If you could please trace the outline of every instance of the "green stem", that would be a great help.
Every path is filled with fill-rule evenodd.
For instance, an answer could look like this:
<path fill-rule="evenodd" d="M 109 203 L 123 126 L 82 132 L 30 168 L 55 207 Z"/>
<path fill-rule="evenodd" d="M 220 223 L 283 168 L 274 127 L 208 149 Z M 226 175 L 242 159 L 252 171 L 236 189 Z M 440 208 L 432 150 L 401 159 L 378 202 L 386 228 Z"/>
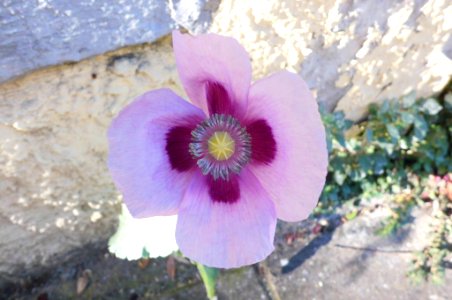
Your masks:
<path fill-rule="evenodd" d="M 211 267 L 205 266 L 199 263 L 196 263 L 197 268 L 200 274 L 202 280 L 204 284 L 206 290 L 207 296 L 210 299 L 215 299 L 216 293 L 216 282 L 219 274 L 219 270 Z"/>

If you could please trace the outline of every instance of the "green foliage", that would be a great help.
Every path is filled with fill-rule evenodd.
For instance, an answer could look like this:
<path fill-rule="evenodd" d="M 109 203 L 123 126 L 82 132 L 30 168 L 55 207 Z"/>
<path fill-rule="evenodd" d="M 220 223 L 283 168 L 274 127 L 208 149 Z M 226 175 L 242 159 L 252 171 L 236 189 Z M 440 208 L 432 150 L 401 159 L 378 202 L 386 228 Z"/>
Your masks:
<path fill-rule="evenodd" d="M 216 282 L 219 274 L 219 270 L 218 269 L 202 265 L 203 264 L 196 263 L 197 268 L 199 273 L 200 274 L 206 290 L 207 295 L 209 299 L 214 299 L 216 295 Z"/>
<path fill-rule="evenodd" d="M 394 203 L 391 216 L 390 216 L 379 230 L 377 230 L 377 234 L 384 236 L 386 236 L 395 232 L 403 225 L 408 221 L 411 209 L 416 203 L 416 199 L 413 195 L 409 194 L 399 194 L 394 197 Z"/>
<path fill-rule="evenodd" d="M 354 210 L 353 210 L 346 214 L 345 214 L 344 218 L 345 217 L 347 221 L 350 221 L 354 219 L 358 216 L 358 210 L 356 209 Z"/>
<path fill-rule="evenodd" d="M 397 100 L 385 101 L 380 105 L 373 104 L 369 106 L 369 116 L 357 125 L 346 119 L 342 112 L 328 113 L 322 112 L 322 118 L 326 128 L 329 154 L 329 166 L 326 184 L 316 212 L 321 214 L 330 212 L 347 201 L 352 201 L 356 204 L 362 201 L 383 193 L 391 195 L 388 205 L 392 210 L 392 214 L 378 231 L 378 234 L 387 235 L 396 231 L 409 219 L 411 208 L 426 201 L 437 201 L 442 208 L 435 218 L 442 220 L 432 230 L 433 241 L 413 261 L 414 268 L 409 273 L 412 278 L 430 278 L 434 281 L 439 281 L 443 272 L 444 259 L 450 248 L 446 238 L 451 234 L 450 225 L 451 199 L 431 196 L 425 197 L 425 183 L 433 174 L 440 178 L 451 178 L 452 168 L 452 85 L 438 98 L 417 99 L 413 93 Z M 346 215 L 346 219 L 353 219 L 357 214 Z"/>
<path fill-rule="evenodd" d="M 443 279 L 445 270 L 444 263 L 447 254 L 451 252 L 451 247 L 450 240 L 452 232 L 452 219 L 449 217 L 452 210 L 452 176 L 450 174 L 442 177 L 438 176 L 431 176 L 427 179 L 423 190 L 421 196 L 424 199 L 432 202 L 432 215 L 434 219 L 430 225 L 431 230 L 429 235 L 431 239 L 430 243 L 421 251 L 416 254 L 412 261 L 412 267 L 408 275 L 416 281 L 431 278 L 434 283 L 441 283 Z"/>
<path fill-rule="evenodd" d="M 327 183 L 321 198 L 320 212 L 325 209 L 330 209 L 358 196 L 362 199 L 368 198 L 383 192 L 393 192 L 395 182 L 402 189 L 410 186 L 408 178 L 409 173 L 421 175 L 436 174 L 442 175 L 452 171 L 452 161 L 450 153 L 451 130 L 449 124 L 452 114 L 452 109 L 432 98 L 416 100 L 414 94 L 410 94 L 397 101 L 386 101 L 380 106 L 373 104 L 369 106 L 369 114 L 368 119 L 352 127 L 352 121 L 346 120 L 343 112 L 336 112 L 331 114 L 323 113 L 322 117 L 326 128 L 330 159 Z"/>

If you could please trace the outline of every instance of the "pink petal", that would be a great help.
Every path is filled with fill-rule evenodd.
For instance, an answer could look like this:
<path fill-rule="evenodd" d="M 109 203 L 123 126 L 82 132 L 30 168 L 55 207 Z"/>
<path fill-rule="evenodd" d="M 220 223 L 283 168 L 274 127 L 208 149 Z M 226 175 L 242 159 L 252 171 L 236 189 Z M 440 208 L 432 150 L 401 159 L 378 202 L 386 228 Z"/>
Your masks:
<path fill-rule="evenodd" d="M 206 85 L 211 84 L 222 87 L 228 92 L 231 104 L 210 105 L 210 107 L 235 107 L 238 114 L 243 113 L 246 107 L 248 92 L 251 82 L 251 68 L 249 56 L 244 49 L 235 39 L 214 34 L 205 34 L 194 37 L 187 34 L 182 34 L 178 31 L 173 31 L 173 45 L 178 71 L 183 85 L 191 101 L 200 107 L 207 113 L 209 112 L 209 105 L 207 99 L 208 90 Z M 217 101 L 225 101 L 228 97 L 220 97 Z M 224 92 L 220 94 L 224 96 Z"/>
<path fill-rule="evenodd" d="M 181 201 L 192 172 L 181 172 L 171 166 L 167 150 L 167 135 L 173 127 L 201 121 L 204 117 L 203 112 L 198 108 L 185 101 L 168 89 L 161 89 L 149 92 L 139 97 L 124 109 L 120 113 L 113 121 L 108 131 L 109 145 L 109 152 L 108 165 L 115 184 L 122 193 L 126 204 L 131 213 L 135 217 L 145 217 L 175 214 Z"/>
<path fill-rule="evenodd" d="M 266 258 L 274 249 L 273 242 L 276 224 L 276 215 L 272 201 L 262 188 L 256 178 L 248 170 L 244 169 L 238 178 L 240 187 L 240 199 L 233 203 L 213 201 L 209 195 L 209 188 L 206 177 L 199 174 L 196 174 L 188 189 L 180 207 L 176 232 L 176 240 L 183 254 L 188 257 L 207 266 L 222 268 L 235 268 L 256 263 Z"/>
<path fill-rule="evenodd" d="M 276 156 L 270 164 L 251 164 L 250 168 L 273 199 L 275 203 L 278 218 L 287 221 L 297 221 L 307 218 L 310 213 L 316 205 L 320 194 L 323 188 L 327 171 L 328 160 L 325 133 L 316 102 L 304 81 L 299 76 L 286 71 L 283 71 L 258 81 L 250 88 L 249 104 L 246 119 L 251 120 L 264 119 L 272 129 L 272 133 L 276 141 Z"/>

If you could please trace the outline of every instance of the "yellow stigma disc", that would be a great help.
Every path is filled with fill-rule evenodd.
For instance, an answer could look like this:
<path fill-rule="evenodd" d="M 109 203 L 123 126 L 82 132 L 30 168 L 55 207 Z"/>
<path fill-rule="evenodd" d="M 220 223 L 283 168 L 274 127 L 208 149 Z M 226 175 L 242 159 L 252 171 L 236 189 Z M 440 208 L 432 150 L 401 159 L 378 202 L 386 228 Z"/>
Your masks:
<path fill-rule="evenodd" d="M 208 149 L 210 154 L 217 160 L 221 161 L 229 159 L 234 153 L 235 149 L 235 142 L 229 133 L 224 131 L 218 131 L 211 136 L 208 141 Z"/>

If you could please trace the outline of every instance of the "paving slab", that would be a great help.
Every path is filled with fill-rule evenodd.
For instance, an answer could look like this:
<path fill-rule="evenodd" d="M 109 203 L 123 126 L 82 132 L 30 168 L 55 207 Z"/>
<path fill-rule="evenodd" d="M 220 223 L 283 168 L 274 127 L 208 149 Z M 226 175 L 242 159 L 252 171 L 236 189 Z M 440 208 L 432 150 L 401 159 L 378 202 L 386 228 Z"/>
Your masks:
<path fill-rule="evenodd" d="M 446 269 L 445 280 L 442 285 L 424 282 L 415 285 L 406 275 L 409 268 L 412 252 L 425 244 L 428 237 L 429 212 L 427 208 L 416 210 L 411 223 L 402 228 L 397 234 L 387 237 L 378 236 L 374 233 L 387 215 L 387 209 L 378 209 L 361 213 L 356 219 L 345 222 L 339 215 L 332 215 L 324 219 L 312 219 L 298 223 L 278 223 L 276 249 L 264 263 L 235 270 L 222 271 L 217 287 L 219 299 L 356 299 L 376 300 L 385 299 L 429 299 L 433 300 L 450 299 L 452 274 L 451 269 Z M 39 275 L 26 273 L 2 286 L 3 295 L 8 299 L 206 299 L 203 286 L 195 267 L 183 258 L 176 258 L 176 276 L 172 279 L 168 276 L 166 258 L 152 259 L 145 268 L 142 263 L 120 260 L 107 253 L 105 240 L 74 252 L 69 260 L 51 268 Z M 77 282 L 84 272 L 89 272 L 88 285 L 81 295 L 76 294 Z"/>

